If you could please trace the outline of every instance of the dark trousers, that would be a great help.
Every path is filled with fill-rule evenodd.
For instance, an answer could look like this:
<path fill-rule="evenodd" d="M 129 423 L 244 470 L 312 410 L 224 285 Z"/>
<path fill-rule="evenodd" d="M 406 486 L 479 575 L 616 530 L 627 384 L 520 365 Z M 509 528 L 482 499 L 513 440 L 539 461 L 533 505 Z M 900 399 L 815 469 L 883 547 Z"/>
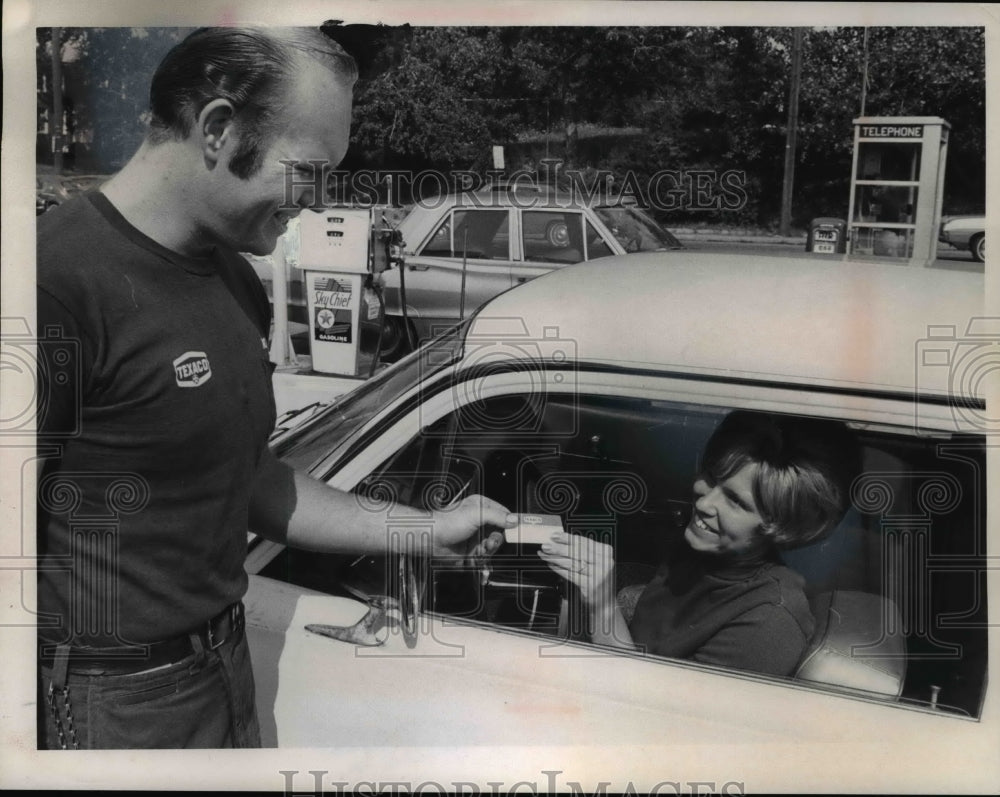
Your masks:
<path fill-rule="evenodd" d="M 104 674 L 91 670 L 52 666 L 42 666 L 39 684 L 39 748 L 44 749 L 113 749 L 244 748 L 261 746 L 255 706 L 254 685 L 249 649 L 245 634 L 239 633 L 214 650 L 208 650 L 197 636 L 192 636 L 193 653 L 184 659 L 155 670 L 129 674 Z"/>

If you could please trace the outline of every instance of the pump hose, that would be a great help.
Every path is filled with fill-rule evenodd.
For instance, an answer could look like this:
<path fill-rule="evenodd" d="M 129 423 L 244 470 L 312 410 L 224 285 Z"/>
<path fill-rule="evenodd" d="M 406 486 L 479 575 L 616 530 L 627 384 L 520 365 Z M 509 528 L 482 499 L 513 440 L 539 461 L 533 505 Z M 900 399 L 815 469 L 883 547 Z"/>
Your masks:
<path fill-rule="evenodd" d="M 372 289 L 379 301 L 379 310 L 378 327 L 379 331 L 377 340 L 376 349 L 370 367 L 368 377 L 373 376 L 381 355 L 384 329 L 385 307 L 384 296 L 383 298 L 381 287 L 373 281 Z"/>
<path fill-rule="evenodd" d="M 400 273 L 400 301 L 402 313 L 404 331 L 411 351 L 416 348 L 408 318 L 405 283 L 405 263 L 400 263 L 399 267 Z"/>

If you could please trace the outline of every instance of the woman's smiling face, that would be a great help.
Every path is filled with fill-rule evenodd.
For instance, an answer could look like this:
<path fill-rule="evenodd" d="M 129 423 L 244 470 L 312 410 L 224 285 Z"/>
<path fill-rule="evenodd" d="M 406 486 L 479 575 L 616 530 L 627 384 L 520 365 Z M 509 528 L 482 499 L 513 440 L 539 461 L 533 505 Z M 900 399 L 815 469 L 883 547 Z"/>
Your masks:
<path fill-rule="evenodd" d="M 693 549 L 701 552 L 719 554 L 743 554 L 758 550 L 763 540 L 764 522 L 754 500 L 753 481 L 759 466 L 750 462 L 728 477 L 717 481 L 709 474 L 701 474 L 694 483 L 694 506 L 691 519 L 685 531 L 685 539 Z"/>

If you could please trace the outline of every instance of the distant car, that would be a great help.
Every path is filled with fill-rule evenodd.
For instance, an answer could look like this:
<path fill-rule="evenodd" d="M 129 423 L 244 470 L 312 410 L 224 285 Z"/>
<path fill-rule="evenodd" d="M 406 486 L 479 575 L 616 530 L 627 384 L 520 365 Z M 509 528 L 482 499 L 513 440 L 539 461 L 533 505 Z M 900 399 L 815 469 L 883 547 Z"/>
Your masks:
<path fill-rule="evenodd" d="M 36 215 L 39 215 L 50 208 L 60 204 L 77 195 L 94 189 L 110 178 L 110 175 L 65 173 L 57 175 L 51 172 L 36 171 Z"/>
<path fill-rule="evenodd" d="M 407 316 L 413 336 L 419 341 L 469 315 L 490 299 L 509 288 L 564 266 L 613 255 L 684 248 L 678 239 L 636 205 L 615 204 L 543 187 L 496 186 L 491 190 L 444 196 L 417 204 L 398 225 L 404 241 L 405 275 L 394 269 L 383 274 L 386 302 L 383 353 L 390 358 L 409 350 L 400 295 L 400 282 L 405 280 Z"/>
<path fill-rule="evenodd" d="M 987 444 L 993 439 L 979 372 L 996 337 L 981 329 L 984 275 L 870 264 L 704 253 L 648 253 L 606 259 L 555 271 L 493 299 L 460 324 L 273 439 L 275 455 L 326 483 L 354 492 L 360 505 L 384 514 L 391 498 L 421 509 L 442 508 L 463 491 L 488 495 L 514 511 L 557 515 L 570 532 L 612 540 L 619 587 L 646 582 L 668 536 L 687 523 L 699 453 L 718 422 L 732 409 L 754 409 L 844 421 L 862 445 L 864 470 L 851 489 L 852 509 L 830 539 L 783 554 L 787 565 L 802 573 L 818 627 L 810 649 L 794 677 L 778 678 L 594 645 L 581 636 L 575 595 L 525 547 L 508 540 L 497 552 L 488 571 L 455 570 L 402 559 L 300 552 L 253 536 L 249 544 L 247 614 L 265 742 L 272 745 L 347 750 L 367 761 L 444 750 L 490 764 L 503 749 L 597 751 L 593 777 L 633 756 L 669 761 L 668 775 L 682 777 L 680 760 L 714 761 L 731 754 L 808 762 L 810 782 L 835 782 L 848 769 L 885 785 L 939 782 L 943 759 L 952 771 L 979 772 L 985 760 L 994 761 L 1000 684 L 987 678 L 1000 627 L 987 604 L 996 584 L 996 539 L 986 537 Z M 387 530 L 421 527 L 427 518 L 397 509 L 385 514 Z M 306 630 L 309 624 L 353 627 L 351 639 L 332 639 Z M 772 764 L 754 790 L 773 790 L 781 767 Z"/>
<path fill-rule="evenodd" d="M 985 262 L 985 216 L 960 216 L 958 217 L 947 217 L 943 220 L 940 228 L 939 239 L 959 249 L 968 249 L 976 261 Z"/>

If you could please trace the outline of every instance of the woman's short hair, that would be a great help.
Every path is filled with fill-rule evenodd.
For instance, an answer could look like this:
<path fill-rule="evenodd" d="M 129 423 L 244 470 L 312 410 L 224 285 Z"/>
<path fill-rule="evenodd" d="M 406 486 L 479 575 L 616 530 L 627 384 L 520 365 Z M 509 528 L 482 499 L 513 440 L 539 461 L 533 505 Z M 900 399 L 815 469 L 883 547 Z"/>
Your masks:
<path fill-rule="evenodd" d="M 265 149 L 280 120 L 288 83 L 294 79 L 297 68 L 296 57 L 302 53 L 332 70 L 347 86 L 353 84 L 358 74 L 355 61 L 341 46 L 317 28 L 256 28 L 220 27 L 200 29 L 192 33 L 167 53 L 154 74 L 150 90 L 151 121 L 147 138 L 153 144 L 185 139 L 189 135 L 202 108 L 214 99 L 227 99 L 236 109 L 235 121 L 239 135 L 239 144 L 229 165 L 230 171 L 241 179 L 249 178 L 259 170 Z"/>
<path fill-rule="evenodd" d="M 702 471 L 717 481 L 727 479 L 747 465 L 758 465 L 753 482 L 754 502 L 764 522 L 764 533 L 777 547 L 790 548 L 816 541 L 830 532 L 841 520 L 849 505 L 850 486 L 859 469 L 859 452 L 853 435 L 846 425 L 835 421 L 740 410 L 730 413 L 715 430 L 707 444 L 702 459 Z"/>

